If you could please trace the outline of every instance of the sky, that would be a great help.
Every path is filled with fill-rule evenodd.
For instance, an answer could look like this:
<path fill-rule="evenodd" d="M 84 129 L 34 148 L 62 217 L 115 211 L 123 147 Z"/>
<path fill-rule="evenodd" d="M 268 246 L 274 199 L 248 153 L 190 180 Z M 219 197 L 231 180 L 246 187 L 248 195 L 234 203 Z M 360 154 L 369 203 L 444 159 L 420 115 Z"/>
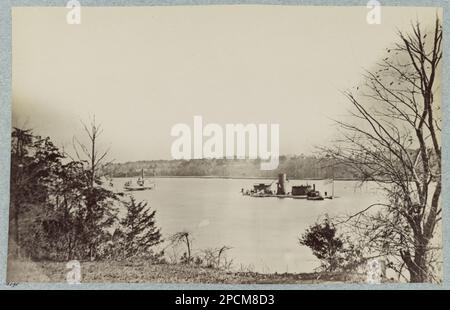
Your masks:
<path fill-rule="evenodd" d="M 237 5 L 223 6 L 202 6 L 81 8 L 81 25 L 66 24 L 68 9 L 51 7 L 13 7 L 12 52 L 12 114 L 13 126 L 32 128 L 38 134 L 51 137 L 58 145 L 70 151 L 73 137 L 83 140 L 82 122 L 88 122 L 94 115 L 103 128 L 101 147 L 111 147 L 110 157 L 117 162 L 160 159 L 171 159 L 170 149 L 175 138 L 170 135 L 172 125 L 185 123 L 192 127 L 194 114 L 202 116 L 203 123 L 232 124 L 241 123 L 280 124 L 280 154 L 307 154 L 314 151 L 314 146 L 327 144 L 337 135 L 333 120 L 345 117 L 348 104 L 342 94 L 343 90 L 355 88 L 360 83 L 363 71 L 372 67 L 397 40 L 397 30 L 409 30 L 411 21 L 418 19 L 424 24 L 433 23 L 437 8 L 381 7 L 381 24 L 368 24 L 365 17 L 370 10 L 365 7 L 324 7 Z"/>

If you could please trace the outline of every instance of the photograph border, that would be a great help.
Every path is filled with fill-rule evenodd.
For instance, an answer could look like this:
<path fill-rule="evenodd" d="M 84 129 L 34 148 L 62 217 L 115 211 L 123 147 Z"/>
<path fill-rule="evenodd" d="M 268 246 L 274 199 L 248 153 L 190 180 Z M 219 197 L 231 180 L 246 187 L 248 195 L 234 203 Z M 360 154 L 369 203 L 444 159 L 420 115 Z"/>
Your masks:
<path fill-rule="evenodd" d="M 448 121 L 450 117 L 449 97 L 450 93 L 449 59 L 450 45 L 450 21 L 448 13 L 450 6 L 449 2 L 444 0 L 379 0 L 382 6 L 429 7 L 439 7 L 443 9 L 443 61 L 442 92 L 442 106 L 443 128 L 442 132 L 443 156 L 443 170 L 442 174 L 443 190 L 442 195 L 443 217 L 442 225 L 443 245 L 443 284 L 350 284 L 346 283 L 338 284 L 241 284 L 237 285 L 227 284 L 163 284 L 147 283 L 143 284 L 127 283 L 87 283 L 75 284 L 53 283 L 7 283 L 7 259 L 9 216 L 9 193 L 11 126 L 11 75 L 12 57 L 11 53 L 12 27 L 11 10 L 15 7 L 49 7 L 54 6 L 65 7 L 69 0 L 13 0 L 5 1 L 1 0 L 0 5 L 0 142 L 0 289 L 113 289 L 117 290 L 132 289 L 175 289 L 192 290 L 196 289 L 217 290 L 229 290 L 244 289 L 259 290 L 336 289 L 408 289 L 450 289 L 450 214 L 444 204 L 450 200 L 450 168 L 449 145 L 445 142 L 450 140 L 450 130 Z M 157 6 L 190 5 L 236 5 L 240 4 L 263 5 L 343 6 L 367 6 L 368 0 L 253 0 L 176 0 L 172 1 L 162 0 L 79 0 L 81 6 L 106 6 Z"/>

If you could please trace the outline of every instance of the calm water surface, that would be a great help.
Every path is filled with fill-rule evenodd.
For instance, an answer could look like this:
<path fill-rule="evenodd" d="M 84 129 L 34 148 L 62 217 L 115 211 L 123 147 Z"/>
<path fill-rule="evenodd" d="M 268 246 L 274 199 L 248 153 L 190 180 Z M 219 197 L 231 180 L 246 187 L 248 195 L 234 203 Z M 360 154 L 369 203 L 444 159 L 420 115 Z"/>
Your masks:
<path fill-rule="evenodd" d="M 193 251 L 210 247 L 231 246 L 228 256 L 234 259 L 234 267 L 238 270 L 241 266 L 250 267 L 255 271 L 264 272 L 310 272 L 319 265 L 309 248 L 298 245 L 298 237 L 321 216 L 326 213 L 330 215 L 351 214 L 363 209 L 373 203 L 383 200 L 383 193 L 378 190 L 374 184 L 359 185 L 356 181 L 335 181 L 335 194 L 338 198 L 331 200 L 317 201 L 271 198 L 254 198 L 240 195 L 241 188 L 251 188 L 254 183 L 269 181 L 266 180 L 229 179 L 177 178 L 155 178 L 156 189 L 150 191 L 132 192 L 137 200 L 146 200 L 152 208 L 157 210 L 157 221 L 165 238 L 178 231 L 187 230 L 193 234 Z M 321 181 L 310 181 L 290 180 L 288 187 L 307 183 L 316 184 L 316 188 L 322 192 L 331 193 L 331 184 L 325 184 Z M 127 179 L 114 179 L 114 185 L 120 190 Z"/>

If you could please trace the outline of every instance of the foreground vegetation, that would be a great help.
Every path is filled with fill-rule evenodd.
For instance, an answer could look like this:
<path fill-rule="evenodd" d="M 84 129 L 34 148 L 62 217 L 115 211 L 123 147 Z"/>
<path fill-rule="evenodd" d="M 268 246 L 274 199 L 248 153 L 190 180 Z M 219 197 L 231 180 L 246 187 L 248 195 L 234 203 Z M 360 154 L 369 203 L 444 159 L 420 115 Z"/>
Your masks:
<path fill-rule="evenodd" d="M 52 260 L 56 261 L 118 259 L 144 257 L 149 259 L 159 255 L 152 249 L 163 241 L 160 230 L 155 221 L 155 211 L 145 202 L 135 201 L 132 196 L 122 197 L 103 185 L 99 172 L 106 164 L 107 151 L 100 151 L 97 146 L 101 128 L 94 120 L 85 129 L 89 141 L 86 145 L 79 142 L 74 144 L 76 159 L 57 147 L 51 140 L 37 135 L 30 130 L 14 128 L 12 132 L 11 163 L 11 189 L 9 254 L 12 259 L 26 257 L 35 260 Z M 119 207 L 126 210 L 125 215 L 119 216 Z"/>
<path fill-rule="evenodd" d="M 264 274 L 252 272 L 234 272 L 217 269 L 184 264 L 154 264 L 142 261 L 115 261 L 81 262 L 81 283 L 197 283 L 220 284 L 315 284 L 347 282 L 356 283 L 361 283 L 365 281 L 365 274 L 353 274 L 336 272 L 310 273 L 290 274 L 292 273 L 272 274 Z M 66 277 L 68 270 L 64 262 L 51 262 L 9 261 L 8 283 L 39 282 L 66 283 Z"/>

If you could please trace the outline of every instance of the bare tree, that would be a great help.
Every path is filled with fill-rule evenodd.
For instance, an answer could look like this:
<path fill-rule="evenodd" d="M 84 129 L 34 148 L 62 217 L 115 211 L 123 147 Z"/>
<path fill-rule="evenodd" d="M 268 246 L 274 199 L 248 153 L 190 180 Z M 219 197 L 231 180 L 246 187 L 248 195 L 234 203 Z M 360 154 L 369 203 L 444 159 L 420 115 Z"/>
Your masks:
<path fill-rule="evenodd" d="M 220 248 L 208 248 L 204 249 L 201 251 L 202 255 L 201 257 L 203 262 L 206 267 L 213 268 L 228 270 L 231 266 L 232 264 L 232 260 L 227 259 L 226 254 L 226 252 L 233 248 L 227 246 L 223 246 Z"/>
<path fill-rule="evenodd" d="M 106 166 L 111 163 L 106 161 L 108 154 L 110 149 L 108 147 L 105 151 L 100 151 L 98 145 L 98 138 L 102 135 L 103 131 L 101 124 L 96 123 L 95 115 L 89 125 L 89 126 L 82 122 L 83 128 L 89 140 L 89 144 L 87 146 L 81 142 L 75 137 L 73 139 L 73 146 L 78 160 L 83 162 L 87 164 L 90 175 L 90 183 L 91 187 L 94 187 L 97 173 L 100 169 Z"/>
<path fill-rule="evenodd" d="M 73 145 L 78 161 L 82 162 L 85 167 L 87 178 L 87 186 L 89 190 L 85 192 L 87 213 L 85 225 L 88 232 L 86 235 L 81 237 L 86 243 L 89 243 L 89 253 L 91 260 L 95 259 L 96 254 L 96 248 L 102 241 L 103 231 L 103 227 L 109 227 L 115 221 L 115 217 L 112 202 L 117 198 L 113 192 L 105 190 L 98 185 L 102 185 L 98 174 L 99 170 L 112 163 L 106 161 L 109 152 L 109 148 L 101 152 L 97 141 L 103 132 L 101 125 L 97 123 L 94 116 L 90 122 L 89 126 L 82 122 L 83 128 L 88 138 L 88 145 L 84 144 L 74 137 L 73 141 Z"/>
<path fill-rule="evenodd" d="M 357 87 L 357 91 L 346 91 L 345 94 L 352 106 L 352 121 L 337 122 L 343 137 L 335 147 L 324 148 L 338 163 L 350 166 L 357 171 L 364 181 L 375 181 L 387 192 L 387 203 L 376 204 L 342 222 L 350 227 L 368 251 L 376 251 L 390 258 L 389 266 L 401 274 L 404 268 L 408 269 L 410 282 L 422 282 L 440 280 L 433 275 L 432 268 L 436 255 L 435 239 L 436 228 L 441 219 L 441 151 L 440 82 L 442 51 L 442 27 L 438 16 L 434 25 L 430 31 L 424 31 L 419 22 L 413 24 L 411 33 L 399 32 L 399 42 L 387 51 L 387 57 L 377 64 L 376 70 L 366 72 L 364 84 Z"/>
<path fill-rule="evenodd" d="M 176 233 L 169 238 L 170 241 L 172 245 L 186 244 L 185 245 L 187 250 L 186 254 L 186 258 L 187 262 L 190 262 L 192 258 L 191 256 L 192 242 L 191 237 L 191 233 L 187 231 L 182 231 Z"/>

